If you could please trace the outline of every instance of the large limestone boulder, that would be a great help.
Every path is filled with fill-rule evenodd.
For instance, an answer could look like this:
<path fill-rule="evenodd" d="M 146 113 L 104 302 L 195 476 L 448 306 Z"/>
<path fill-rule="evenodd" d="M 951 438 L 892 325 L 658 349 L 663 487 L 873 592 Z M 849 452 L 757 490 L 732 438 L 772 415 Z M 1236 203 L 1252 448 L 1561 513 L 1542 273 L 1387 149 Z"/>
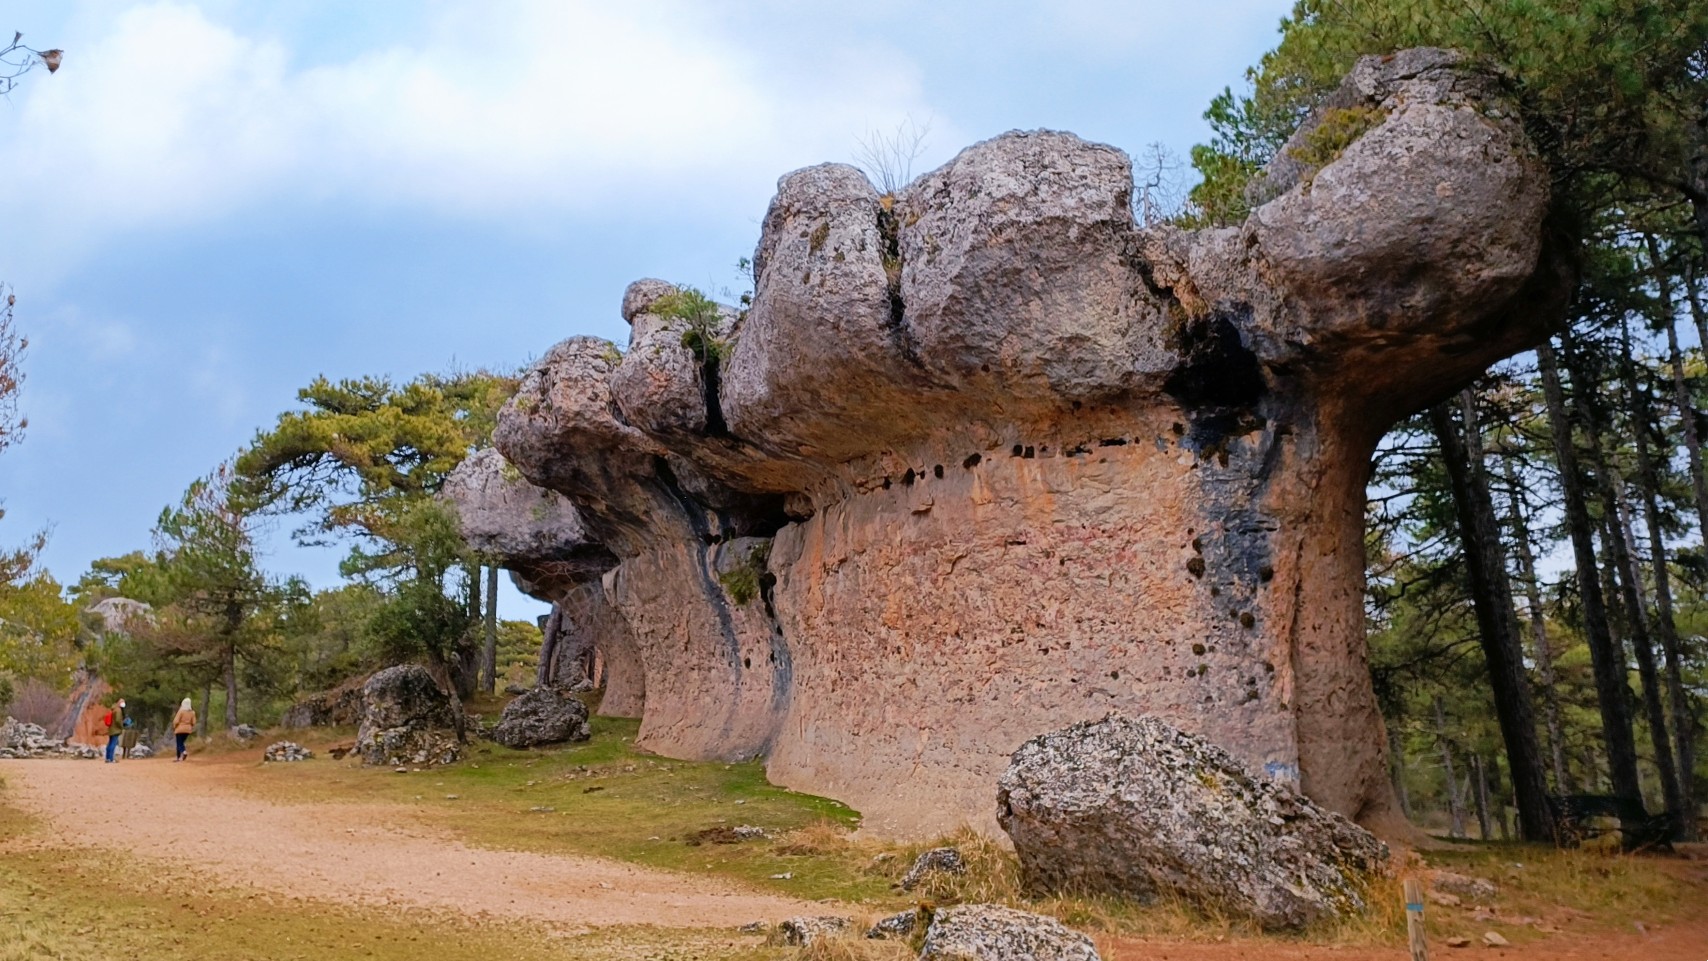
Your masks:
<path fill-rule="evenodd" d="M 1156 718 L 1112 715 L 1033 739 L 1020 747 L 999 783 L 997 819 L 1014 842 L 1026 883 L 1035 890 L 1112 893 L 1148 899 L 1166 893 L 1274 928 L 1293 928 L 1363 910 L 1366 883 L 1387 862 L 1387 848 L 1367 831 L 1269 779 L 1253 775 L 1231 755 Z"/>
<path fill-rule="evenodd" d="M 645 682 L 640 744 L 667 756 L 764 757 L 774 782 L 848 801 L 874 833 L 920 836 L 971 823 L 994 831 L 988 789 L 1028 737 L 1109 712 L 1154 713 L 1334 811 L 1378 827 L 1397 818 L 1364 650 L 1362 514 L 1370 453 L 1392 420 L 1452 392 L 1494 360 L 1539 341 L 1571 284 L 1545 229 L 1549 177 L 1495 76 L 1451 53 L 1425 50 L 1365 60 L 1267 175 L 1248 221 L 1221 229 L 1140 228 L 1131 220 L 1131 166 L 1119 151 L 1055 131 L 1013 132 L 976 145 L 893 196 L 881 196 L 851 168 L 826 164 L 785 175 L 763 224 L 750 309 L 720 310 L 706 328 L 719 349 L 696 352 L 660 281 L 637 282 L 624 298 L 630 348 L 578 337 L 549 349 L 501 415 L 494 442 L 528 483 L 564 495 L 615 563 L 582 598 L 604 613 L 586 619 L 634 650 Z M 1333 123 L 1340 143 L 1307 132 Z"/>
<path fill-rule="evenodd" d="M 1067 927 L 1054 919 L 997 905 L 973 904 L 950 907 L 936 911 L 926 932 L 919 961 L 1100 961 L 1100 956 L 1090 938 Z"/>
<path fill-rule="evenodd" d="M 568 690 L 554 687 L 537 687 L 513 699 L 504 709 L 499 722 L 488 735 L 492 740 L 509 747 L 520 748 L 587 740 L 590 736 L 587 707 Z"/>
<path fill-rule="evenodd" d="M 460 740 L 456 733 L 458 719 L 450 697 L 440 690 L 428 671 L 419 665 L 400 665 L 382 670 L 371 676 L 363 687 L 364 711 L 357 734 L 355 751 L 370 765 L 418 765 L 451 763 L 460 756 Z"/>

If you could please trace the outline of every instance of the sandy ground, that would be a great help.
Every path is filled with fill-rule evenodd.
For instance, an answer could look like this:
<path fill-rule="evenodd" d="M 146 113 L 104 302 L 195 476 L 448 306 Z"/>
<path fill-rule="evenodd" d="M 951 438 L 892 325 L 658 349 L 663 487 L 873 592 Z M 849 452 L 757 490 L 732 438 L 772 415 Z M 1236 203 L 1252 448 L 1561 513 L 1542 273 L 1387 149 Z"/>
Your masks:
<path fill-rule="evenodd" d="M 661 925 L 673 927 L 721 927 L 823 912 L 824 906 L 741 890 L 724 881 L 638 867 L 604 859 L 489 850 L 471 847 L 412 821 L 397 806 L 336 804 L 312 807 L 273 805 L 223 789 L 219 767 L 154 760 L 108 765 L 90 761 L 0 761 L 10 800 L 52 824 L 76 826 L 51 842 L 122 850 L 235 884 L 313 900 L 405 905 L 466 914 L 539 920 L 565 931 L 612 925 Z M 158 812 L 158 816 L 112 819 L 113 810 Z"/>
<path fill-rule="evenodd" d="M 741 890 L 726 881 L 647 869 L 602 859 L 479 849 L 417 822 L 395 804 L 276 805 L 232 792 L 226 764 L 179 765 L 155 760 L 113 766 L 73 761 L 0 761 L 10 800 L 51 824 L 74 826 L 40 843 L 117 849 L 286 897 L 414 906 L 479 918 L 518 918 L 543 922 L 567 932 L 602 926 L 636 924 L 683 928 L 730 927 L 750 921 L 835 912 L 835 906 L 790 900 Z M 1708 961 L 1708 904 L 1698 917 L 1663 929 L 1582 936 L 1567 933 L 1521 947 L 1452 949 L 1435 945 L 1433 958 L 1482 958 L 1506 961 Z M 1232 961 L 1258 957 L 1273 961 L 1405 961 L 1405 950 L 1230 942 L 1205 944 L 1119 940 L 1105 944 L 1108 961 Z M 121 822 L 106 815 L 114 809 L 160 813 Z"/>

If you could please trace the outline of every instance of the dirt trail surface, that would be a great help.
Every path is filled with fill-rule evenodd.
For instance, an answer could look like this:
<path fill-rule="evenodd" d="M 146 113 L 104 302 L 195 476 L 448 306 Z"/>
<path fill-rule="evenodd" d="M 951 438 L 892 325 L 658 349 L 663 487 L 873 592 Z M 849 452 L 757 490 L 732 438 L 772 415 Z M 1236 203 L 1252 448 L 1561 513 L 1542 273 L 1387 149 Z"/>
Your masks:
<path fill-rule="evenodd" d="M 820 905 L 745 891 L 727 882 L 627 865 L 605 859 L 490 850 L 472 847 L 412 820 L 406 810 L 394 805 L 327 804 L 310 807 L 273 804 L 229 792 L 217 767 L 159 761 L 129 762 L 114 766 L 90 762 L 21 761 L 0 763 L 8 788 L 5 799 L 57 828 L 50 843 L 115 849 L 166 862 L 231 883 L 314 900 L 401 905 L 538 921 L 569 930 L 615 925 L 662 925 L 670 927 L 731 927 L 759 919 L 774 921 L 804 913 L 823 913 Z"/>

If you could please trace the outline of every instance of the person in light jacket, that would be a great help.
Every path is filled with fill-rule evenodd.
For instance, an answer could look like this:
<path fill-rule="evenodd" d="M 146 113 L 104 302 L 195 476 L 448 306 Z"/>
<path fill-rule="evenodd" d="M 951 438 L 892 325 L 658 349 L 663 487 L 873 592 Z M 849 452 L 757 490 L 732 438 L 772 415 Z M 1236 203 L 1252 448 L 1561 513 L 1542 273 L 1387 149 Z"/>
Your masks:
<path fill-rule="evenodd" d="M 190 698 L 185 697 L 173 719 L 172 727 L 176 741 L 176 751 L 175 762 L 187 759 L 187 739 L 194 732 L 197 722 L 197 717 Z"/>

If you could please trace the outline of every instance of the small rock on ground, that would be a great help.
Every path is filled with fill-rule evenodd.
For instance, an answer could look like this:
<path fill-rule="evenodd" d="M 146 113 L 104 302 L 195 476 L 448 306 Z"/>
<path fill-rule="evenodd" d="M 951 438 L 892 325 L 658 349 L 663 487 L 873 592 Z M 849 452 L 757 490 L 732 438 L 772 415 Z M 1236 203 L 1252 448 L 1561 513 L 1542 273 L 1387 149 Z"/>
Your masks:
<path fill-rule="evenodd" d="M 967 867 L 964 859 L 957 849 L 950 847 L 942 847 L 929 850 L 920 855 L 900 882 L 899 887 L 905 891 L 910 891 L 932 874 L 941 873 L 956 875 L 965 874 Z"/>
<path fill-rule="evenodd" d="M 807 946 L 817 941 L 843 933 L 853 926 L 852 919 L 839 916 L 792 917 L 780 924 L 778 930 L 784 945 Z"/>
<path fill-rule="evenodd" d="M 995 905 L 976 904 L 951 907 L 936 912 L 926 933 L 919 961 L 1102 961 L 1090 938 L 1063 925 L 1054 919 Z"/>

